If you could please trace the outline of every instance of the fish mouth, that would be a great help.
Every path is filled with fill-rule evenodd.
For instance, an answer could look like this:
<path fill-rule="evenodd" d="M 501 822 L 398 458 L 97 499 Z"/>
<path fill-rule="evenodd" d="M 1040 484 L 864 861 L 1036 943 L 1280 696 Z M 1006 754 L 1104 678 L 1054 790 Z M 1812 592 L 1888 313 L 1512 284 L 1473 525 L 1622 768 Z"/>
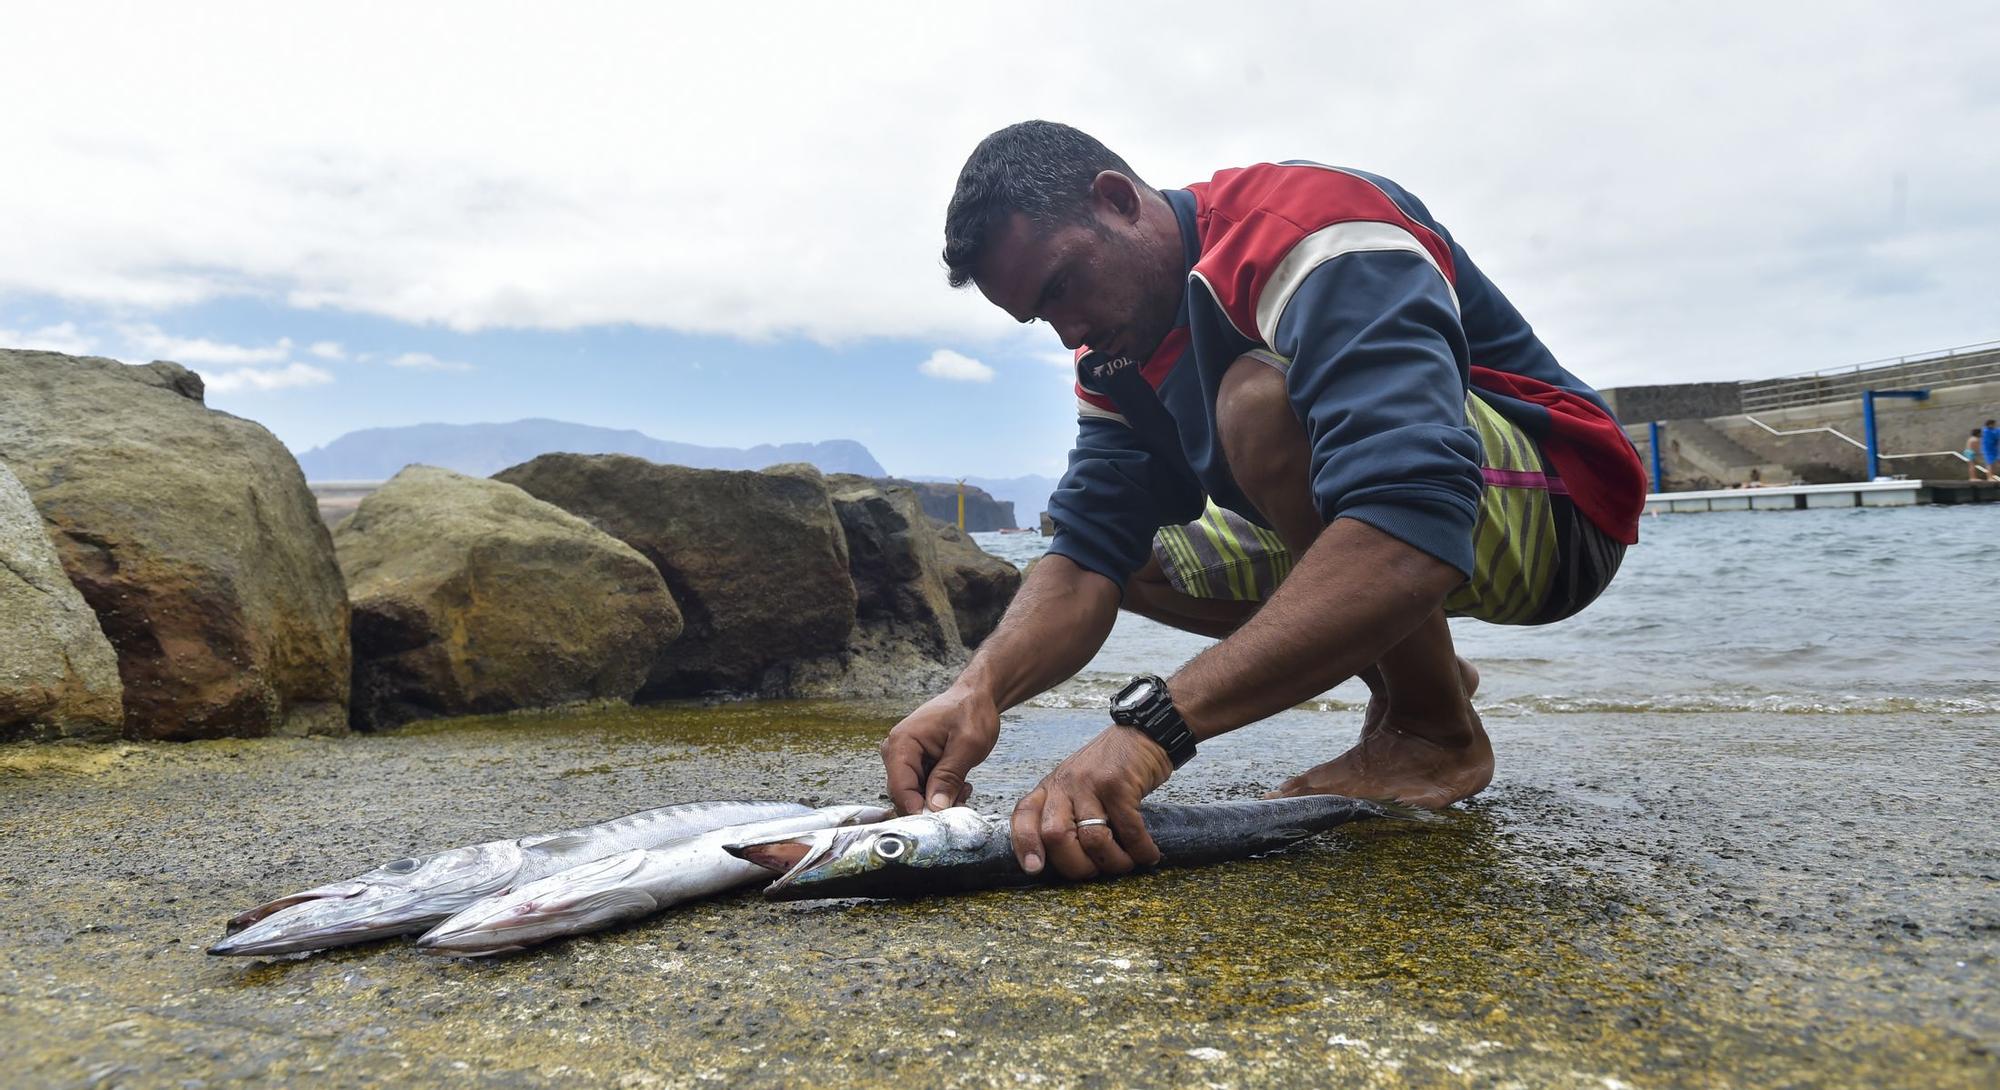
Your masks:
<path fill-rule="evenodd" d="M 280 907 L 260 906 L 229 921 L 224 938 L 206 949 L 208 954 L 219 956 L 250 956 L 287 954 L 358 943 L 391 937 L 421 928 L 437 916 L 412 910 L 423 898 L 407 894 L 368 897 L 366 887 L 343 893 L 329 892 L 337 887 L 328 887 L 328 892 L 317 891 L 284 899 Z M 254 916 L 248 924 L 238 922 Z"/>
<path fill-rule="evenodd" d="M 236 915 L 225 923 L 225 935 L 232 936 L 284 910 L 312 902 L 353 898 L 365 892 L 368 887 L 360 883 L 341 883 L 316 888 L 261 904 Z"/>
<path fill-rule="evenodd" d="M 779 875 L 764 892 L 769 897 L 789 887 L 799 879 L 838 855 L 856 834 L 855 828 L 815 830 L 807 833 L 782 834 L 724 846 L 724 850 L 735 856 L 763 867 Z"/>

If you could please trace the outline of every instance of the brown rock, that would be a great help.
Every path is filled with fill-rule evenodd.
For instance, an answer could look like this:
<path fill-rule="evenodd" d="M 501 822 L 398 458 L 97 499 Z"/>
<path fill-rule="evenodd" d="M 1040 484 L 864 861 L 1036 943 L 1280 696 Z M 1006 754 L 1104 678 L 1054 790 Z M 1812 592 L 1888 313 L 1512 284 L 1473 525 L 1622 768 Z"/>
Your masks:
<path fill-rule="evenodd" d="M 164 739 L 344 731 L 350 674 L 347 603 L 328 534 L 291 454 L 262 426 L 204 407 L 200 377 L 171 362 L 132 367 L 108 359 L 0 350 L 0 455 L 26 488 L 48 526 L 66 572 L 94 611 L 117 656 L 124 690 L 124 735 Z"/>
<path fill-rule="evenodd" d="M 1022 582 L 1023 574 L 1014 564 L 985 552 L 975 541 L 952 526 L 939 526 L 937 530 L 937 554 L 943 573 L 946 589 L 952 603 L 959 632 L 966 647 L 977 647 L 996 627 Z"/>
<path fill-rule="evenodd" d="M 681 632 L 682 619 L 657 569 L 633 548 L 511 485 L 426 466 L 410 466 L 369 496 L 334 530 L 334 543 L 354 609 L 355 672 L 352 722 L 357 728 L 377 729 L 428 716 L 498 712 L 601 700 L 627 700 L 641 687 L 658 656 Z"/>
<path fill-rule="evenodd" d="M 5 465 L 0 465 L 0 741 L 61 739 L 106 740 L 117 738 L 123 722 L 122 691 L 115 655 L 90 608 L 70 582 L 28 494 Z"/>
<path fill-rule="evenodd" d="M 648 699 L 718 692 L 781 694 L 788 691 L 790 669 L 799 662 L 842 651 L 855 629 L 857 597 L 843 536 L 824 479 L 811 467 L 784 467 L 766 472 L 701 470 L 659 465 L 626 455 L 549 454 L 503 471 L 494 477 L 580 517 L 639 551 L 659 569 L 681 610 L 686 625 L 681 639 L 658 657 L 638 697 Z"/>

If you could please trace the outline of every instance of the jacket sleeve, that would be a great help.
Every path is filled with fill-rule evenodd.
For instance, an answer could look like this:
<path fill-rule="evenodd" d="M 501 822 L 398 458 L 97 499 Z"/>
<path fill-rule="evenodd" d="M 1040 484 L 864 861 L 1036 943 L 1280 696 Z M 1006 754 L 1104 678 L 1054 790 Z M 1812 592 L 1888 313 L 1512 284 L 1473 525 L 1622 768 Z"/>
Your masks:
<path fill-rule="evenodd" d="M 1066 471 L 1050 500 L 1049 513 L 1056 528 L 1048 550 L 1113 581 L 1122 591 L 1128 579 L 1147 560 L 1154 535 L 1161 526 L 1191 521 L 1201 513 L 1204 497 L 1188 476 L 1165 470 L 1132 429 L 1118 420 L 1086 415 L 1079 420 L 1079 434 Z"/>
<path fill-rule="evenodd" d="M 1360 520 L 1470 575 L 1474 565 L 1473 524 L 1483 483 L 1479 440 L 1463 418 L 1470 358 L 1452 290 L 1438 269 L 1418 255 L 1402 250 L 1346 252 L 1322 262 L 1297 283 L 1271 331 L 1270 345 L 1289 361 L 1288 392 L 1311 442 L 1312 489 L 1319 514 L 1330 524 L 1339 517 Z"/>

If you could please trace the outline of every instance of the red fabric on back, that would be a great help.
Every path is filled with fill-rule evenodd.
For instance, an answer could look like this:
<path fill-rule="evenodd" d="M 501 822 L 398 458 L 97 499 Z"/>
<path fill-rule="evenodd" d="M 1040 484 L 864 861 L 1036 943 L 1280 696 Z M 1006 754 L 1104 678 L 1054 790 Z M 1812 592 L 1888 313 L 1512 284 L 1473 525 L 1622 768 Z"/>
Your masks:
<path fill-rule="evenodd" d="M 1550 416 L 1551 434 L 1541 439 L 1542 450 L 1568 489 L 1571 502 L 1603 532 L 1625 545 L 1636 544 L 1648 486 L 1646 472 L 1635 449 L 1616 420 L 1592 402 L 1576 393 L 1522 376 L 1473 365 L 1470 370 L 1473 386 L 1546 408 Z"/>

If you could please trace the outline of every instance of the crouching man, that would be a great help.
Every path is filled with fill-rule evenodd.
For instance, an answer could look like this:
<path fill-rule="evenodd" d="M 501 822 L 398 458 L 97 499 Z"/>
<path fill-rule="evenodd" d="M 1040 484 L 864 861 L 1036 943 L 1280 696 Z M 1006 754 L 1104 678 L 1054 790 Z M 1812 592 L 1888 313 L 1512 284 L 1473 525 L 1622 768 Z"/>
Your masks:
<path fill-rule="evenodd" d="M 1476 794 L 1492 780 L 1493 752 L 1471 703 L 1478 674 L 1454 652 L 1447 616 L 1541 625 L 1575 614 L 1603 590 L 1635 536 L 1646 484 L 1638 456 L 1598 394 L 1561 367 L 1516 310 L 1417 199 L 1386 178 L 1302 161 L 1231 169 L 1183 189 L 1155 190 L 1101 143 L 1070 127 L 1036 120 L 989 135 L 965 163 L 947 212 L 945 258 L 953 287 L 970 283 L 1019 322 L 1045 322 L 1077 357 L 1078 439 L 1050 508 L 1056 534 L 1002 621 L 952 687 L 897 724 L 882 746 L 891 799 L 905 813 L 963 802 L 969 772 L 993 750 L 1003 711 L 1073 676 L 1100 649 L 1120 608 L 1220 640 L 1169 678 L 1135 677 L 1112 703 L 1111 724 L 1018 802 L 1011 824 L 1022 866 L 1081 879 L 1159 860 L 1136 806 L 1209 738 L 1264 720 L 1358 674 L 1372 691 L 1358 742 L 1279 786 L 1275 794 L 1332 793 L 1438 808 Z"/>

